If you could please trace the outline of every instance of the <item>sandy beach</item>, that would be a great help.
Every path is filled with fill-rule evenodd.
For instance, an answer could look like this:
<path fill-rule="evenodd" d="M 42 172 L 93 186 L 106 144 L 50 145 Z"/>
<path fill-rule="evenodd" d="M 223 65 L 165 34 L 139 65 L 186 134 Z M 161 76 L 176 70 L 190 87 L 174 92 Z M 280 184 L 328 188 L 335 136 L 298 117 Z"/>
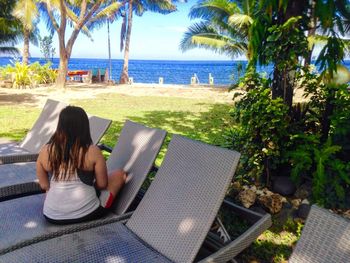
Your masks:
<path fill-rule="evenodd" d="M 53 86 L 43 86 L 31 89 L 16 89 L 0 88 L 0 105 L 22 104 L 23 105 L 32 106 L 41 108 L 49 98 L 69 103 L 74 100 L 85 99 L 92 99 L 102 94 L 121 94 L 129 96 L 139 96 L 137 97 L 148 96 L 177 97 L 181 98 L 209 100 L 214 103 L 233 103 L 232 99 L 235 92 L 242 92 L 240 91 L 229 91 L 227 87 L 215 87 L 195 85 L 167 85 L 135 83 L 131 85 L 117 85 L 95 84 L 73 83 L 68 83 L 65 89 L 60 89 Z M 302 91 L 297 90 L 294 98 L 294 102 L 299 102 L 303 100 Z"/>
<path fill-rule="evenodd" d="M 101 94 L 121 94 L 131 96 L 136 96 L 140 97 L 145 96 L 156 96 L 204 99 L 219 103 L 232 103 L 233 92 L 229 92 L 227 87 L 211 87 L 201 86 L 179 85 L 139 84 L 135 83 L 131 85 L 117 85 L 95 84 L 73 83 L 68 83 L 65 89 L 59 89 L 52 86 L 43 86 L 31 89 L 16 89 L 0 88 L 0 105 L 9 105 L 15 103 L 19 103 L 23 105 L 38 107 L 42 107 L 47 99 L 49 98 L 69 103 L 73 100 L 86 99 L 92 99 Z"/>

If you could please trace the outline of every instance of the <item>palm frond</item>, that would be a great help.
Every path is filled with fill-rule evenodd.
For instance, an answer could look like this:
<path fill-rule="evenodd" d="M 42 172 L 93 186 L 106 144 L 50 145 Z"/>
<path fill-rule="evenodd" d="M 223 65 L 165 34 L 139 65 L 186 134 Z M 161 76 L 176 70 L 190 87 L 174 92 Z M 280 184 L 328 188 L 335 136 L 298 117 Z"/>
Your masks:
<path fill-rule="evenodd" d="M 90 25 L 89 27 L 94 25 L 95 22 L 100 21 L 104 21 L 104 24 L 106 20 L 104 19 L 108 19 L 112 20 L 111 18 L 115 19 L 117 16 L 115 15 L 122 5 L 122 3 L 120 2 L 113 2 L 113 3 L 105 7 L 98 11 L 90 21 L 89 23 Z"/>
<path fill-rule="evenodd" d="M 253 18 L 248 15 L 244 14 L 240 14 L 236 13 L 238 14 L 232 14 L 228 19 L 228 24 L 233 27 L 245 28 L 249 28 L 249 27 L 253 22 Z"/>
<path fill-rule="evenodd" d="M 18 49 L 14 47 L 8 47 L 0 46 L 0 54 L 6 54 L 15 55 L 19 55 L 20 53 Z"/>
<path fill-rule="evenodd" d="M 203 22 L 193 24 L 184 35 L 184 36 L 180 43 L 180 50 L 185 51 L 198 47 L 207 49 L 212 50 L 219 53 L 225 53 L 232 57 L 243 54 L 247 51 L 247 46 L 245 42 L 241 42 L 234 39 L 227 35 L 224 35 L 219 32 L 213 27 Z"/>
<path fill-rule="evenodd" d="M 14 17 L 18 18 L 22 23 L 25 28 L 30 31 L 34 30 L 33 29 L 33 22 L 38 19 L 39 13 L 36 5 L 36 1 L 32 0 L 21 0 L 17 1 L 12 13 Z"/>
<path fill-rule="evenodd" d="M 221 18 L 227 17 L 227 18 L 231 15 L 235 13 L 240 13 L 240 9 L 238 7 L 236 3 L 226 0 L 204 0 L 206 1 L 201 1 L 197 4 L 191 8 L 190 12 L 189 13 L 189 17 L 192 19 L 200 18 L 206 20 L 210 20 L 216 17 Z"/>
<path fill-rule="evenodd" d="M 176 6 L 170 1 L 168 0 L 144 0 L 143 2 L 142 0 L 142 5 L 145 10 L 145 11 L 149 11 L 162 14 L 167 14 L 173 12 L 177 10 Z"/>

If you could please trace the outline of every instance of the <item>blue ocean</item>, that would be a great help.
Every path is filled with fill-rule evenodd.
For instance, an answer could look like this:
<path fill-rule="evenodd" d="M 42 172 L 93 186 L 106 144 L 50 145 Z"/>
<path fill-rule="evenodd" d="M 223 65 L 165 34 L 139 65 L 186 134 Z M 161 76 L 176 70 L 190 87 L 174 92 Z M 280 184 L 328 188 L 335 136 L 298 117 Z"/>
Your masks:
<path fill-rule="evenodd" d="M 134 83 L 158 83 L 160 77 L 163 77 L 163 84 L 190 84 L 192 76 L 196 75 L 200 84 L 209 84 L 209 74 L 213 77 L 215 85 L 228 85 L 237 82 L 243 75 L 248 61 L 189 61 L 167 60 L 129 60 L 129 77 L 133 77 Z M 71 58 L 69 62 L 69 70 L 87 70 L 99 68 L 109 68 L 109 59 Z M 119 80 L 123 63 L 123 60 L 114 60 L 112 62 L 112 68 L 110 78 L 118 82 Z M 8 57 L 0 57 L 0 66 L 4 66 L 11 63 L 12 59 Z M 257 70 L 262 73 L 270 74 L 272 71 L 272 67 L 262 67 Z M 57 57 L 52 60 L 52 68 L 58 68 L 59 60 Z M 30 58 L 30 64 L 38 60 L 41 64 L 45 64 L 45 60 L 38 58 Z M 350 61 L 346 61 L 345 64 L 350 69 Z"/>

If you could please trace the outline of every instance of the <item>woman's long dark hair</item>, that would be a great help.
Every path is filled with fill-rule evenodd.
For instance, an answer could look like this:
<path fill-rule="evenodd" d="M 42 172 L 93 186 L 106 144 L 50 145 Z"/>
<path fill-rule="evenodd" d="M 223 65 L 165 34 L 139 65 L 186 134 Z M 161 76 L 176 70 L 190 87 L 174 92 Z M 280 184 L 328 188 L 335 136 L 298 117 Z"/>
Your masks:
<path fill-rule="evenodd" d="M 56 131 L 49 141 L 49 151 L 48 158 L 52 171 L 54 180 L 67 180 L 76 169 L 82 169 L 84 165 L 85 155 L 89 147 L 92 143 L 88 117 L 86 113 L 82 108 L 73 106 L 68 106 L 61 111 Z"/>

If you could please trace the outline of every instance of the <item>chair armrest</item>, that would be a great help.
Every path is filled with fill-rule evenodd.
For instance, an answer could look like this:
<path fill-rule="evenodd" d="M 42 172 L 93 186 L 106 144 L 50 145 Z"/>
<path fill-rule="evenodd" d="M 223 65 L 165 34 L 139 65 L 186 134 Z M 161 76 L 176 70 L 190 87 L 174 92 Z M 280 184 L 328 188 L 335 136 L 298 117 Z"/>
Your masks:
<path fill-rule="evenodd" d="M 41 193 L 45 193 L 44 192 L 40 187 L 40 185 L 36 182 L 27 182 L 29 183 L 25 183 L 19 184 L 6 186 L 4 187 L 0 187 L 0 202 L 16 198 L 32 195 Z"/>
<path fill-rule="evenodd" d="M 23 162 L 34 162 L 37 160 L 38 156 L 38 154 L 36 153 L 27 153 L 29 154 L 11 155 L 0 156 L 0 165 L 3 164 L 7 164 Z"/>
<path fill-rule="evenodd" d="M 224 206 L 229 206 L 230 210 L 235 212 L 249 220 L 256 219 L 252 226 L 237 238 L 223 245 L 218 242 L 213 238 L 209 234 L 205 242 L 209 242 L 211 246 L 215 247 L 216 252 L 213 253 L 207 257 L 199 261 L 200 263 L 217 262 L 226 262 L 233 259 L 240 253 L 245 249 L 251 245 L 260 235 L 272 225 L 271 216 L 270 214 L 263 215 L 250 210 L 239 206 L 232 203 L 226 199 L 224 202 Z"/>

